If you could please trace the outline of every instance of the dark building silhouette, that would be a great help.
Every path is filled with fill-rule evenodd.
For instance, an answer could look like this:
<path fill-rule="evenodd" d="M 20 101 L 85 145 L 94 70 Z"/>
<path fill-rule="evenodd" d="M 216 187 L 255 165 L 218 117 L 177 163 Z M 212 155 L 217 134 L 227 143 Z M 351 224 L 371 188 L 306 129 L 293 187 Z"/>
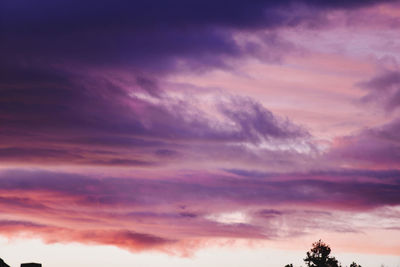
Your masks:
<path fill-rule="evenodd" d="M 6 264 L 0 257 L 0 267 L 11 267 L 7 264 Z"/>
<path fill-rule="evenodd" d="M 23 263 L 22 262 L 21 267 L 42 267 L 42 265 L 38 263 Z"/>

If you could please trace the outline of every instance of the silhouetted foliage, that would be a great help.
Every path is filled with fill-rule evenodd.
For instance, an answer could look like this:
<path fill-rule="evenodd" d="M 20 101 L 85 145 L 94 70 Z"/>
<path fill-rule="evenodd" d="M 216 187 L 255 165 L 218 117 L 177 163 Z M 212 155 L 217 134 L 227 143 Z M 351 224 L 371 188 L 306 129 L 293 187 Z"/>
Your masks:
<path fill-rule="evenodd" d="M 338 261 L 335 257 L 330 256 L 331 250 L 331 248 L 321 240 L 318 241 L 312 244 L 312 248 L 307 252 L 306 257 L 304 260 L 307 266 L 308 267 L 342 267 Z M 354 262 L 349 266 L 352 267 L 362 267 Z M 287 267 L 293 267 L 293 264 L 288 264 L 284 266 Z"/>
<path fill-rule="evenodd" d="M 331 248 L 323 242 L 320 239 L 319 241 L 312 244 L 312 246 L 313 246 L 309 252 L 307 252 L 307 256 L 304 260 L 308 267 L 341 267 L 341 266 L 338 262 L 335 257 L 329 257 L 329 256 L 331 252 Z"/>

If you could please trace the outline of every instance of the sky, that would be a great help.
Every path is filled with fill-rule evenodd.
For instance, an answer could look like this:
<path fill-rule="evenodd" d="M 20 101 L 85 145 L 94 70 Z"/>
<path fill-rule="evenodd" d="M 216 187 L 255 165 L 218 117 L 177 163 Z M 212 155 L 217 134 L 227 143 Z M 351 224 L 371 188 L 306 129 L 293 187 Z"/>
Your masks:
<path fill-rule="evenodd" d="M 381 266 L 400 267 L 400 34 L 400 1 L 347 0 L 197 1 L 60 0 L 54 1 L 3 0 L 0 5 L 0 257 L 13 266 L 30 261 L 41 262 L 45 267 L 88 266 L 210 266 L 264 266 L 279 267 L 292 262 L 298 267 L 313 242 L 322 239 L 332 247 L 332 252 L 345 266 L 355 260 L 364 267 Z"/>

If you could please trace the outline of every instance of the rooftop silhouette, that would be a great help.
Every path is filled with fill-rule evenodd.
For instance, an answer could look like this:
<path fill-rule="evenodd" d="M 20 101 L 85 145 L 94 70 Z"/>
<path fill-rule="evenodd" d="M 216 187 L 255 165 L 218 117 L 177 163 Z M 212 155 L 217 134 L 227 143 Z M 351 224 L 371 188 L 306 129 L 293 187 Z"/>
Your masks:
<path fill-rule="evenodd" d="M 22 262 L 21 267 L 42 267 L 42 264 L 38 263 L 23 263 Z M 10 267 L 9 265 L 5 263 L 3 259 L 0 258 L 0 267 Z"/>
<path fill-rule="evenodd" d="M 0 267 L 11 267 L 7 264 L 6 264 L 0 257 Z"/>
<path fill-rule="evenodd" d="M 38 263 L 23 263 L 22 262 L 21 267 L 42 267 L 42 265 Z"/>

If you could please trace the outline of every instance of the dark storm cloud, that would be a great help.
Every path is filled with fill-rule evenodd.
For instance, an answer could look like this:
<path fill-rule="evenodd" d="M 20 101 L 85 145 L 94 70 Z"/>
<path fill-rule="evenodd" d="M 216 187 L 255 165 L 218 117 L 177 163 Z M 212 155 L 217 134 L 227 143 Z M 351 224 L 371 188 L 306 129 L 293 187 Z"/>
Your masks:
<path fill-rule="evenodd" d="M 77 63 L 101 66 L 119 65 L 147 70 L 167 70 L 174 67 L 177 59 L 185 59 L 191 67 L 200 68 L 207 66 L 223 67 L 225 65 L 222 59 L 227 56 L 239 56 L 247 51 L 240 48 L 232 37 L 232 30 L 237 29 L 251 30 L 284 26 L 292 27 L 304 23 L 318 25 L 317 21 L 325 10 L 336 8 L 354 8 L 372 4 L 378 1 L 253 1 L 249 2 L 233 1 L 228 4 L 224 1 L 125 1 L 110 1 L 106 0 L 94 1 L 48 1 L 34 2 L 19 0 L 19 1 L 2 1 L 0 12 L 1 21 L 0 32 L 2 39 L 0 49 L 5 61 L 22 62 L 38 65 L 47 64 Z M 296 8 L 300 5 L 305 8 Z"/>
<path fill-rule="evenodd" d="M 125 0 L 117 1 L 102 0 L 81 2 L 76 0 L 70 1 L 64 0 L 56 2 L 46 1 L 35 3 L 23 0 L 17 1 L 4 1 L 2 5 L 4 13 L 3 21 L 16 26 L 22 31 L 28 29 L 35 29 L 37 25 L 31 23 L 41 24 L 53 20 L 60 24 L 49 25 L 45 28 L 36 29 L 46 32 L 64 30 L 78 30 L 85 26 L 90 27 L 109 25 L 130 25 L 138 27 L 148 27 L 164 23 L 168 25 L 179 25 L 187 23 L 189 25 L 220 24 L 234 27 L 275 24 L 280 22 L 279 17 L 266 17 L 265 11 L 277 8 L 286 8 L 292 4 L 303 4 L 317 8 L 353 8 L 383 2 L 374 0 L 328 1 L 306 0 L 289 0 L 279 1 L 275 0 L 263 1 L 252 1 L 248 3 L 241 1 L 231 1 L 228 6 L 225 1 L 193 1 L 189 2 L 181 0 L 166 1 L 129 1 Z"/>

